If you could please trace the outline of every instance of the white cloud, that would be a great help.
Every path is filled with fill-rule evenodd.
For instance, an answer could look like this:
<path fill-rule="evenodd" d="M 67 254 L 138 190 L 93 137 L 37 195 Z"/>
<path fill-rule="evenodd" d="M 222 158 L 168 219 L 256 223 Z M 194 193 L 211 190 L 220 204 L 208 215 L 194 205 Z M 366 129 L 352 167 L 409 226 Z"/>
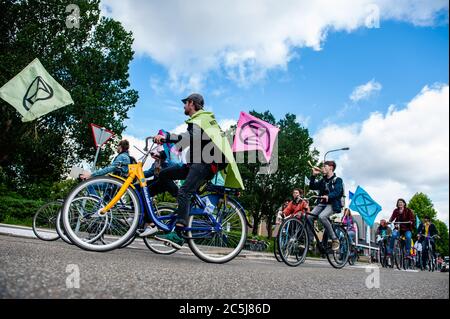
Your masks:
<path fill-rule="evenodd" d="M 429 195 L 439 213 L 439 218 L 448 224 L 449 218 L 449 107 L 449 85 L 445 85 L 427 86 L 402 109 L 397 110 L 391 105 L 386 114 L 374 113 L 362 123 L 347 126 L 329 125 L 318 131 L 314 136 L 315 146 L 323 154 L 328 150 L 349 146 L 351 151 L 330 153 L 326 159 L 335 159 L 338 165 L 337 173 L 343 177 L 348 189 L 353 190 L 359 185 L 366 189 L 372 197 L 382 205 L 383 211 L 378 218 L 389 217 L 394 207 L 397 197 L 409 199 L 417 192 L 422 192 Z"/>
<path fill-rule="evenodd" d="M 358 102 L 356 101 L 367 99 L 375 93 L 381 90 L 382 89 L 382 85 L 378 82 L 376 82 L 373 78 L 371 81 L 367 82 L 367 83 L 356 87 L 353 91 L 350 96 L 350 99 L 354 102 Z"/>
<path fill-rule="evenodd" d="M 188 1 L 178 0 L 168 1 L 146 0 L 102 0 L 103 15 L 110 16 L 122 22 L 126 29 L 131 30 L 135 39 L 133 48 L 137 53 L 146 55 L 167 68 L 171 89 L 179 91 L 197 91 L 201 89 L 208 72 L 217 70 L 225 72 L 229 78 L 243 86 L 248 85 L 265 77 L 267 71 L 273 69 L 286 69 L 289 61 L 295 57 L 294 49 L 305 47 L 320 50 L 329 31 L 345 31 L 350 32 L 361 27 L 368 27 L 368 18 L 391 19 L 410 22 L 416 25 L 432 25 L 435 21 L 437 13 L 448 9 L 448 2 L 444 0 L 343 0 L 339 1 L 327 0 L 308 1 L 286 0 L 281 2 L 274 0 L 220 0 L 212 1 L 204 0 Z"/>

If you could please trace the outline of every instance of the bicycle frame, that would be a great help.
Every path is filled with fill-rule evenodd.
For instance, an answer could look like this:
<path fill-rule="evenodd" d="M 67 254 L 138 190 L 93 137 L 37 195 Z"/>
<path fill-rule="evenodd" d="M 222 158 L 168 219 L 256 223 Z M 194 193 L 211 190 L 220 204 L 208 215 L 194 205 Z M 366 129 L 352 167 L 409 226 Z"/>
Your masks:
<path fill-rule="evenodd" d="M 143 162 L 138 163 L 129 165 L 129 174 L 128 176 L 119 190 L 112 200 L 104 207 L 100 209 L 99 214 L 102 215 L 106 214 L 120 199 L 129 187 L 132 186 L 135 179 L 138 181 L 140 188 L 140 192 L 135 188 L 137 196 L 139 199 L 140 205 L 145 211 L 141 211 L 139 223 L 142 223 L 145 212 L 149 214 L 150 219 L 154 222 L 157 227 L 165 232 L 170 232 L 175 229 L 176 215 L 159 216 L 156 214 L 152 204 L 152 198 L 149 193 L 147 186 L 147 181 L 144 175 L 143 168 Z M 197 193 L 194 196 L 194 201 L 200 208 L 191 207 L 190 215 L 203 215 L 208 217 L 214 227 L 197 225 L 194 227 L 183 227 L 181 231 L 192 232 L 190 231 L 199 232 L 203 231 L 208 232 L 214 231 L 217 232 L 221 231 L 221 225 L 212 214 L 204 212 L 205 205 Z M 169 220 L 171 221 L 167 224 L 162 221 Z"/>
<path fill-rule="evenodd" d="M 307 218 L 307 214 L 313 217 L 313 219 L 318 220 L 318 216 L 307 212 L 303 214 L 302 214 L 301 218 L 303 218 L 305 223 L 305 228 L 306 232 L 308 228 L 313 231 L 312 232 L 318 244 L 319 252 L 323 254 L 326 253 L 326 242 L 324 245 L 324 242 L 326 238 L 327 237 L 323 236 L 322 240 L 320 240 L 315 229 L 313 224 L 311 224 L 311 221 Z M 334 223 L 330 221 L 332 224 Z M 324 230 L 324 234 L 325 236 L 325 232 Z M 308 232 L 307 234 L 309 237 Z"/>

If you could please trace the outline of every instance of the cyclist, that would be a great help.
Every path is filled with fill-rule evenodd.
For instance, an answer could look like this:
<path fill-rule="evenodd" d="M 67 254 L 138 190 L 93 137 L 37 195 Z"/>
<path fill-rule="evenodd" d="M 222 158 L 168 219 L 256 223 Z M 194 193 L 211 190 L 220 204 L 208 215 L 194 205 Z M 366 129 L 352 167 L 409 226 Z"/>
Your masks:
<path fill-rule="evenodd" d="M 172 167 L 161 170 L 157 183 L 153 186 L 152 195 L 168 190 L 172 195 L 176 195 L 178 204 L 176 226 L 177 230 L 188 225 L 191 197 L 204 181 L 210 179 L 220 170 L 227 168 L 225 187 L 239 188 L 244 189 L 243 183 L 229 143 L 217 122 L 213 113 L 204 111 L 204 98 L 199 94 L 194 93 L 183 99 L 185 115 L 190 117 L 186 122 L 188 126 L 187 131 L 179 135 L 168 133 L 154 137 L 154 142 L 160 144 L 167 143 L 175 143 L 179 150 L 190 148 L 187 154 L 187 163 L 179 167 Z M 185 240 L 176 231 L 168 234 L 154 236 L 158 239 L 175 248 L 180 249 Z M 181 180 L 186 180 L 179 190 L 172 180 Z"/>
<path fill-rule="evenodd" d="M 340 213 L 342 208 L 341 199 L 343 195 L 343 182 L 341 178 L 337 177 L 335 173 L 336 165 L 335 161 L 325 161 L 322 170 L 316 167 L 312 167 L 312 175 L 310 179 L 309 189 L 314 190 L 319 190 L 319 198 L 316 206 L 310 214 L 318 216 L 332 240 L 332 250 L 339 250 L 340 244 L 329 220 L 329 216 L 335 213 Z M 323 178 L 316 180 L 317 175 L 322 172 Z M 312 222 L 314 216 L 308 216 L 308 219 Z M 312 234 L 309 234 L 310 238 L 314 238 Z"/>
<path fill-rule="evenodd" d="M 410 251 L 411 249 L 411 243 L 412 233 L 413 227 L 415 220 L 414 214 L 412 210 L 406 207 L 407 205 L 405 200 L 401 198 L 397 200 L 397 206 L 389 220 L 389 224 L 394 221 L 403 223 L 399 224 L 400 228 L 396 225 L 391 237 L 390 244 L 388 250 L 388 255 L 392 254 L 393 249 L 395 242 L 395 240 L 399 238 L 399 236 L 405 236 L 406 256 L 407 259 L 411 259 Z"/>
<path fill-rule="evenodd" d="M 419 268 L 421 267 L 422 259 L 422 244 L 423 240 L 420 235 L 419 233 L 417 236 L 417 237 L 414 247 L 416 251 L 416 267 Z"/>
<path fill-rule="evenodd" d="M 380 239 L 379 241 L 383 240 L 385 245 L 387 246 L 387 242 L 388 238 L 392 235 L 392 230 L 388 225 L 385 219 L 381 219 L 380 222 L 380 224 L 377 229 L 376 234 L 379 238 Z"/>
<path fill-rule="evenodd" d="M 356 230 L 354 224 L 355 224 L 350 210 L 349 208 L 345 208 L 344 210 L 344 214 L 341 220 L 341 222 L 346 228 L 350 241 L 350 242 L 352 245 L 356 242 L 354 241 L 356 234 Z"/>
<path fill-rule="evenodd" d="M 428 243 L 430 243 L 431 244 L 433 253 L 433 258 L 435 258 L 435 243 L 434 236 L 439 234 L 438 233 L 436 226 L 432 223 L 430 218 L 429 216 L 425 216 L 424 218 L 424 222 L 420 224 L 418 229 L 418 233 L 421 237 L 423 240 L 422 244 L 423 246 L 423 250 L 422 248 L 423 254 L 422 253 L 423 259 L 423 263 L 424 267 L 427 264 L 428 260 L 428 248 L 429 250 Z"/>
<path fill-rule="evenodd" d="M 309 203 L 306 200 L 302 199 L 303 194 L 303 190 L 296 188 L 295 188 L 292 193 L 293 200 L 290 201 L 286 208 L 283 209 L 283 214 L 285 217 L 294 216 L 300 213 L 308 212 L 310 211 L 309 207 Z"/>
<path fill-rule="evenodd" d="M 91 173 L 80 174 L 80 179 L 87 179 L 91 177 L 100 176 L 105 175 L 111 173 L 115 173 L 122 176 L 127 176 L 128 172 L 128 165 L 136 162 L 134 158 L 130 156 L 129 151 L 129 142 L 126 140 L 121 140 L 118 145 L 116 150 L 118 154 L 114 159 L 110 165 L 104 168 L 95 171 Z"/>

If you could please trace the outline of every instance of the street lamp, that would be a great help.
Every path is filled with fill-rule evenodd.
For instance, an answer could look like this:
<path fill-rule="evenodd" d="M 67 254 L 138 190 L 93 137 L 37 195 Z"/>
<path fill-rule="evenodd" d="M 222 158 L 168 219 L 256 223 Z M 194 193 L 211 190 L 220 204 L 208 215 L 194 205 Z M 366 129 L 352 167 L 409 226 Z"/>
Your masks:
<path fill-rule="evenodd" d="M 349 147 L 343 147 L 345 148 L 341 148 L 332 150 L 326 152 L 324 156 L 324 163 L 326 158 L 326 157 L 328 153 L 339 151 L 346 151 L 350 149 Z"/>

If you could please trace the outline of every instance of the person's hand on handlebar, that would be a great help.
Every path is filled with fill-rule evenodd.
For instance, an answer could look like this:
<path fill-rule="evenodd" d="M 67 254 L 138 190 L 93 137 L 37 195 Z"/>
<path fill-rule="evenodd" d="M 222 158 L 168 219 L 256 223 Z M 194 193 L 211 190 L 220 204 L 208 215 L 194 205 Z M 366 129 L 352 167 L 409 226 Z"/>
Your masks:
<path fill-rule="evenodd" d="M 163 144 L 165 139 L 165 136 L 161 135 L 156 135 L 153 139 L 154 142 L 158 144 Z"/>

